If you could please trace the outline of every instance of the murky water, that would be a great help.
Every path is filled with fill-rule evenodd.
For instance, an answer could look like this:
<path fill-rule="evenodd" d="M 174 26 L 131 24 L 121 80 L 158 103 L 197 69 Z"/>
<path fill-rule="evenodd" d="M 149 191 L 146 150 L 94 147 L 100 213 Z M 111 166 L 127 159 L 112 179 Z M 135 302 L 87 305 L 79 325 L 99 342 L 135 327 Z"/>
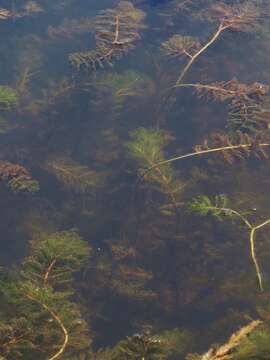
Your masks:
<path fill-rule="evenodd" d="M 265 15 L 261 15 L 259 23 L 249 27 L 254 19 L 249 13 L 248 24 L 244 22 L 230 24 L 222 6 L 211 13 L 209 8 L 220 1 L 135 1 L 124 5 L 113 0 L 89 1 L 20 2 L 1 1 L 1 7 L 12 12 L 0 21 L 1 42 L 0 77 L 2 85 L 16 92 L 17 102 L 9 108 L 5 102 L 0 110 L 0 161 L 22 165 L 39 184 L 40 190 L 32 193 L 27 191 L 13 192 L 3 177 L 0 190 L 1 243 L 0 260 L 2 265 L 9 267 L 20 263 L 28 251 L 29 241 L 57 231 L 75 229 L 92 248 L 92 255 L 84 271 L 78 278 L 76 288 L 89 312 L 95 347 L 113 344 L 127 335 L 137 332 L 145 325 L 151 325 L 155 331 L 176 328 L 186 329 L 198 335 L 197 349 L 222 340 L 249 317 L 257 317 L 256 309 L 264 303 L 269 293 L 269 226 L 256 231 L 255 246 L 265 292 L 260 291 L 255 267 L 250 252 L 249 229 L 239 217 L 231 217 L 230 209 L 211 216 L 210 210 L 201 217 L 191 211 L 189 204 L 199 196 L 207 196 L 212 207 L 233 209 L 249 220 L 253 227 L 270 218 L 269 193 L 269 160 L 250 155 L 249 159 L 242 159 L 242 155 L 228 162 L 216 154 L 197 155 L 167 164 L 156 166 L 141 178 L 142 172 L 162 160 L 195 151 L 194 146 L 208 139 L 208 148 L 250 143 L 261 134 L 268 135 L 270 118 L 269 92 L 262 93 L 251 85 L 257 82 L 264 85 L 269 84 L 270 30 Z M 179 84 L 194 84 L 190 86 L 173 87 L 186 64 L 213 37 L 222 21 L 227 27 L 192 64 Z M 210 143 L 211 134 L 218 132 L 234 137 L 238 129 L 251 138 Z M 268 140 L 258 138 L 247 150 L 251 151 Z M 224 6 L 243 5 L 244 1 L 226 1 Z M 178 44 L 166 42 L 176 34 L 180 35 Z M 253 114 L 243 113 L 248 105 L 258 110 Z M 203 87 L 210 84 L 220 88 L 219 93 Z M 221 195 L 231 200 L 225 205 L 216 197 Z M 268 2 L 250 1 L 265 8 Z M 235 108 L 236 114 L 228 123 L 228 116 Z M 239 83 L 226 83 L 235 78 Z M 226 99 L 219 98 L 227 90 Z M 74 59 L 71 54 L 82 53 Z"/>

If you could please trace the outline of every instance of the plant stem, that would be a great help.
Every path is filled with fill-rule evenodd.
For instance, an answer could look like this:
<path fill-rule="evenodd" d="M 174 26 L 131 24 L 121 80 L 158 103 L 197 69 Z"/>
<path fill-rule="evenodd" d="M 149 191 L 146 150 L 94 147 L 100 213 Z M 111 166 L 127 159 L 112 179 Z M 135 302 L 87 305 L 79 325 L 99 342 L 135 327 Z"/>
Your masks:
<path fill-rule="evenodd" d="M 258 280 L 259 284 L 260 290 L 263 291 L 262 276 L 261 274 L 259 265 L 256 257 L 255 248 L 255 242 L 254 244 L 255 236 L 255 232 L 259 229 L 270 223 L 270 219 L 269 219 L 264 222 L 252 228 L 250 234 L 250 242 L 251 254 L 256 270 Z"/>
<path fill-rule="evenodd" d="M 173 193 L 170 188 L 168 179 L 167 178 L 163 173 L 159 167 L 156 167 L 155 169 L 158 175 L 160 176 L 165 188 L 167 189 L 168 194 L 171 199 L 172 204 L 174 208 L 176 217 L 177 217 L 178 214 L 177 209 L 177 202 L 175 197 Z M 155 165 L 152 165 L 152 162 L 148 162 L 153 166 Z"/>
<path fill-rule="evenodd" d="M 188 83 L 184 84 L 181 84 L 173 86 L 176 88 L 181 87 L 192 87 L 198 89 L 204 89 L 211 90 L 215 91 L 220 92 L 234 96 L 236 95 L 236 91 L 231 90 L 216 86 L 212 85 L 197 84 L 193 84 Z"/>
<path fill-rule="evenodd" d="M 216 32 L 212 37 L 196 54 L 191 57 L 189 61 L 185 67 L 182 71 L 176 82 L 175 86 L 177 86 L 180 84 L 186 73 L 189 69 L 195 60 L 210 46 L 215 42 L 223 31 L 229 27 L 229 25 L 225 25 L 222 23 L 220 23 L 220 24 L 217 31 Z"/>
<path fill-rule="evenodd" d="M 245 224 L 249 229 L 252 229 L 253 227 L 249 221 L 240 213 L 235 210 L 234 210 L 230 208 L 225 208 L 211 207 L 211 208 L 222 211 L 225 213 L 230 212 L 230 213 L 235 215 L 239 217 Z"/>
<path fill-rule="evenodd" d="M 156 168 L 157 167 L 180 160 L 187 158 L 206 154 L 218 152 L 222 151 L 226 151 L 243 148 L 249 148 L 253 146 L 253 144 L 241 144 L 237 145 L 232 145 L 228 146 L 209 149 L 198 151 L 196 151 L 182 155 L 165 160 L 157 163 L 153 165 L 144 171 L 141 175 L 139 179 L 139 180 L 143 179 L 148 172 Z M 270 143 L 262 143 L 257 145 L 259 147 L 266 147 L 270 146 Z"/>
<path fill-rule="evenodd" d="M 42 304 L 43 308 L 47 310 L 59 325 L 61 329 L 64 336 L 64 340 L 60 348 L 57 353 L 50 357 L 48 360 L 54 360 L 61 356 L 64 352 L 69 340 L 69 338 L 67 330 L 58 315 L 45 304 Z"/>
<path fill-rule="evenodd" d="M 48 279 L 53 267 L 54 267 L 55 263 L 56 263 L 56 259 L 53 259 L 53 260 L 50 264 L 44 276 L 43 283 L 43 284 L 45 288 L 48 284 Z"/>
<path fill-rule="evenodd" d="M 239 217 L 245 224 L 250 230 L 249 243 L 250 241 L 250 251 L 252 260 L 254 264 L 258 281 L 260 290 L 263 291 L 263 286 L 262 277 L 259 264 L 256 256 L 255 247 L 255 232 L 259 229 L 270 223 L 270 219 L 267 220 L 260 224 L 256 226 L 254 226 L 240 213 L 235 210 L 229 208 L 209 207 L 209 208 L 222 211 L 225 213 L 229 212 Z"/>
<path fill-rule="evenodd" d="M 53 355 L 48 358 L 48 360 L 54 360 L 60 357 L 64 352 L 68 343 L 69 339 L 69 337 L 68 332 L 61 319 L 57 314 L 56 312 L 55 312 L 48 306 L 44 303 L 32 296 L 27 294 L 26 296 L 31 300 L 35 302 L 45 309 L 54 319 L 58 324 L 63 334 L 64 338 L 63 342 L 59 350 Z"/>

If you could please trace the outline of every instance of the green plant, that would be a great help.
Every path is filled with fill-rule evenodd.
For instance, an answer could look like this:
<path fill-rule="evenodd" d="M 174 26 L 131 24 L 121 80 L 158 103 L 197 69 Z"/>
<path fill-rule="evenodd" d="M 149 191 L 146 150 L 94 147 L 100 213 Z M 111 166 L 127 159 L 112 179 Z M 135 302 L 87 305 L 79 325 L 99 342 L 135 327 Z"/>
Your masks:
<path fill-rule="evenodd" d="M 243 344 L 249 342 L 249 339 L 257 336 L 255 335 L 261 332 L 264 324 L 261 320 L 255 320 L 242 327 L 239 330 L 232 334 L 228 341 L 224 344 L 211 347 L 207 352 L 201 355 L 195 354 L 188 354 L 185 360 L 222 360 L 235 360 L 239 358 L 236 356 L 243 348 Z M 268 358 L 261 358 L 253 357 L 240 357 L 239 359 L 252 360 L 258 359 L 263 360 Z M 246 355 L 251 355 L 251 353 L 246 352 L 245 356 Z M 262 349 L 262 353 L 264 353 L 264 349 Z M 256 355 L 261 352 L 259 351 Z"/>
<path fill-rule="evenodd" d="M 139 334 L 134 334 L 133 336 L 129 336 L 124 340 L 120 341 L 115 347 L 113 353 L 112 359 L 131 360 L 159 360 L 171 358 L 175 358 L 182 355 L 185 352 L 190 339 L 189 335 L 185 332 L 178 329 L 171 330 L 167 330 L 159 334 L 153 335 L 146 331 Z"/>
<path fill-rule="evenodd" d="M 104 97 L 111 108 L 111 119 L 118 118 L 122 111 L 126 109 L 131 104 L 132 106 L 131 99 L 127 105 L 127 101 L 130 99 L 143 98 L 146 92 L 150 86 L 151 82 L 150 78 L 145 74 L 131 70 L 120 72 L 111 72 L 101 73 L 98 75 L 93 83 L 93 86 L 96 92 L 96 97 L 94 104 L 100 109 L 104 109 Z"/>
<path fill-rule="evenodd" d="M 258 329 L 241 341 L 235 352 L 232 357 L 233 360 L 265 360 L 269 359 L 270 353 L 270 330 L 268 326 Z"/>
<path fill-rule="evenodd" d="M 144 331 L 125 338 L 118 343 L 112 348 L 99 349 L 92 357 L 98 360 L 149 360 L 176 359 L 184 354 L 190 342 L 190 336 L 187 332 L 176 329 L 167 330 L 157 334 L 151 334 L 150 331 Z"/>
<path fill-rule="evenodd" d="M 170 200 L 175 209 L 177 209 L 179 200 L 179 196 L 182 191 L 184 186 L 182 182 L 177 179 L 174 171 L 170 164 L 165 164 L 161 166 L 155 166 L 155 164 L 164 163 L 164 149 L 170 139 L 169 135 L 162 131 L 153 129 L 139 128 L 130 133 L 131 140 L 127 144 L 127 148 L 130 156 L 137 161 L 139 168 L 139 174 L 145 174 L 146 170 L 152 167 L 154 171 L 148 172 L 144 179 L 150 183 L 151 183 L 154 189 L 169 197 Z"/>
<path fill-rule="evenodd" d="M 156 360 L 163 359 L 167 356 L 162 346 L 162 343 L 159 337 L 143 334 L 135 334 L 135 335 L 128 337 L 124 340 L 119 343 L 116 349 L 116 353 L 113 359 L 134 360 Z"/>
<path fill-rule="evenodd" d="M 20 359 L 43 359 L 56 360 L 64 355 L 72 356 L 81 352 L 88 351 L 90 344 L 88 327 L 81 313 L 81 307 L 70 299 L 73 294 L 72 281 L 72 274 L 80 269 L 89 256 L 90 247 L 73 230 L 53 234 L 47 238 L 33 241 L 30 250 L 30 254 L 25 260 L 19 272 L 7 274 L 2 273 L 0 284 L 0 289 L 3 296 L 6 311 L 1 314 L 0 333 L 4 334 L 0 339 L 0 354 L 9 359 L 13 358 Z"/>
<path fill-rule="evenodd" d="M 30 255 L 23 261 L 22 272 L 23 277 L 32 283 L 38 286 L 49 286 L 56 287 L 63 284 L 67 285 L 73 281 L 73 273 L 79 270 L 89 258 L 89 248 L 88 246 L 75 231 L 66 231 L 64 232 L 54 233 L 46 238 L 45 240 L 31 240 Z M 43 277 L 39 276 L 43 273 Z"/>
<path fill-rule="evenodd" d="M 91 281 L 91 285 L 96 284 L 95 288 L 100 290 L 105 289 L 109 289 L 111 294 L 117 297 L 131 299 L 129 300 L 144 301 L 152 301 L 156 298 L 156 294 L 149 286 L 149 284 L 153 278 L 153 274 L 152 272 L 134 264 L 132 262 L 136 256 L 136 252 L 134 248 L 112 243 L 107 241 L 106 244 L 109 248 L 109 252 L 103 254 L 98 257 L 96 263 L 90 266 L 91 270 L 89 274 Z M 96 291 L 97 295 L 100 291 Z"/>
<path fill-rule="evenodd" d="M 225 218 L 225 217 L 233 220 L 238 218 L 248 228 L 249 234 L 250 251 L 251 257 L 255 267 L 257 277 L 260 290 L 263 291 L 263 285 L 262 276 L 259 264 L 256 256 L 255 247 L 255 235 L 256 231 L 264 227 L 270 223 L 270 219 L 265 220 L 257 225 L 253 225 L 247 218 L 244 213 L 239 212 L 233 209 L 229 206 L 229 202 L 228 198 L 224 195 L 215 196 L 214 203 L 206 196 L 200 196 L 194 199 L 190 204 L 188 208 L 191 212 L 196 213 L 201 216 L 212 215 L 220 220 Z"/>
<path fill-rule="evenodd" d="M 4 86 L 0 86 L 0 110 L 10 110 L 15 107 L 18 101 L 18 99 L 16 91 L 9 87 Z"/>
<path fill-rule="evenodd" d="M 242 160 L 251 156 L 254 156 L 259 159 L 267 159 L 268 156 L 265 150 L 270 147 L 269 132 L 263 132 L 265 131 L 258 132 L 253 136 L 237 131 L 236 133 L 227 135 L 228 134 L 217 133 L 213 134 L 210 140 L 210 145 L 207 139 L 201 144 L 195 146 L 195 151 L 170 158 L 166 160 L 162 160 L 150 166 L 140 174 L 140 179 L 142 179 L 156 168 L 176 161 L 180 161 L 189 158 L 212 154 L 222 155 L 223 160 L 231 164 L 236 160 Z"/>
<path fill-rule="evenodd" d="M 90 169 L 86 166 L 78 163 L 72 159 L 67 157 L 65 158 L 59 158 L 47 161 L 45 165 L 46 170 L 51 173 L 56 177 L 59 182 L 61 182 L 66 189 L 74 191 L 76 193 L 84 193 L 93 192 L 99 187 L 103 186 L 105 174 Z"/>

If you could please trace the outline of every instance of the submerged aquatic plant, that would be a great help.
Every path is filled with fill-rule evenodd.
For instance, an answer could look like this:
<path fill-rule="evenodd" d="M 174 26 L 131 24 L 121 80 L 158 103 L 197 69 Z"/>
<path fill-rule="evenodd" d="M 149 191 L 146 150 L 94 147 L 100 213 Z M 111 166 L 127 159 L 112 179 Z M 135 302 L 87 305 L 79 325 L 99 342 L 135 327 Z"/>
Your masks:
<path fill-rule="evenodd" d="M 212 154 L 220 154 L 225 161 L 232 163 L 236 160 L 242 160 L 248 158 L 253 155 L 259 159 L 267 159 L 269 154 L 264 150 L 270 147 L 270 136 L 269 132 L 258 132 L 253 136 L 237 131 L 236 133 L 231 135 L 219 133 L 212 134 L 210 145 L 207 139 L 200 145 L 195 146 L 195 151 L 181 155 L 173 157 L 169 159 L 160 161 L 154 164 L 141 173 L 140 178 L 142 179 L 157 167 L 161 166 L 185 159 L 200 156 Z"/>
<path fill-rule="evenodd" d="M 102 67 L 106 64 L 111 65 L 113 61 L 120 58 L 130 50 L 134 48 L 135 44 L 140 38 L 140 32 L 143 28 L 144 12 L 135 8 L 132 3 L 125 1 L 121 1 L 116 8 L 103 11 L 96 19 L 95 24 L 95 31 L 96 49 L 91 51 L 74 53 L 69 56 L 69 59 L 72 65 L 78 70 L 85 67 L 86 69 L 93 68 Z"/>
<path fill-rule="evenodd" d="M 2 295 L 2 300 L 5 305 L 5 314 L 1 314 L 0 334 L 5 333 L 0 339 L 0 354 L 6 358 L 20 359 L 31 358 L 45 358 L 49 360 L 55 360 L 64 356 L 72 357 L 81 352 L 88 350 L 90 343 L 87 325 L 82 316 L 80 306 L 71 301 L 72 290 L 71 275 L 81 268 L 89 254 L 89 247 L 73 230 L 54 234 L 44 239 L 38 239 L 32 243 L 29 256 L 25 260 L 20 270 L 16 275 L 10 274 L 1 276 L 0 287 Z M 10 318 L 6 319 L 8 313 Z"/>
<path fill-rule="evenodd" d="M 90 248 L 75 231 L 64 231 L 51 234 L 43 240 L 32 240 L 30 250 L 31 255 L 26 258 L 23 262 L 22 275 L 26 280 L 37 286 L 46 287 L 50 286 L 54 288 L 61 286 L 67 287 L 73 280 L 73 274 L 80 269 L 89 257 L 90 253 Z"/>
<path fill-rule="evenodd" d="M 184 77 L 196 59 L 202 54 L 214 43 L 218 40 L 222 33 L 226 30 L 241 32 L 253 32 L 260 19 L 261 15 L 260 7 L 249 3 L 230 6 L 222 2 L 214 5 L 207 10 L 207 19 L 211 21 L 218 22 L 218 27 L 216 31 L 205 44 L 198 48 L 197 40 L 184 36 L 175 37 L 175 35 L 168 41 L 163 44 L 163 47 L 171 57 L 172 54 L 177 54 L 177 56 L 183 56 L 188 58 L 188 61 L 178 78 L 175 85 L 177 86 L 181 84 Z"/>
<path fill-rule="evenodd" d="M 45 165 L 46 170 L 51 173 L 56 177 L 58 181 L 62 183 L 65 188 L 73 191 L 76 193 L 82 193 L 93 192 L 99 187 L 103 186 L 105 177 L 105 174 L 90 169 L 86 166 L 78 163 L 72 159 L 67 157 L 68 158 L 56 158 L 52 160 L 47 161 Z"/>
<path fill-rule="evenodd" d="M 112 295 L 118 297 L 138 301 L 153 301 L 157 295 L 154 291 L 147 287 L 154 276 L 152 272 L 141 267 L 133 264 L 132 263 L 137 254 L 134 248 L 109 241 L 105 241 L 109 251 L 98 256 L 96 263 L 90 263 L 88 276 L 90 280 L 89 283 L 96 289 L 96 295 L 98 295 L 100 290 L 109 289 Z"/>
<path fill-rule="evenodd" d="M 6 182 L 11 189 L 15 192 L 29 192 L 33 193 L 39 191 L 39 183 L 35 180 L 33 180 L 31 176 L 27 170 L 22 166 L 17 164 L 13 164 L 8 162 L 0 161 L 0 181 Z"/>
<path fill-rule="evenodd" d="M 241 353 L 241 349 L 244 343 L 248 343 L 250 338 L 254 338 L 258 332 L 260 332 L 263 325 L 263 322 L 259 320 L 255 320 L 240 328 L 237 332 L 233 333 L 227 343 L 220 345 L 222 346 L 211 347 L 207 352 L 202 355 L 194 354 L 188 354 L 185 360 L 234 360 L 238 359 L 237 354 Z M 244 360 L 259 359 L 263 360 L 264 358 L 257 357 L 240 357 L 239 360 L 242 359 Z"/>
<path fill-rule="evenodd" d="M 4 86 L 0 86 L 0 110 L 10 110 L 15 107 L 18 101 L 18 99 L 17 94 L 15 90 L 9 87 Z"/>
<path fill-rule="evenodd" d="M 257 225 L 253 225 L 247 218 L 244 214 L 235 210 L 230 207 L 229 203 L 229 199 L 224 195 L 215 196 L 214 203 L 206 196 L 200 196 L 193 200 L 189 206 L 189 210 L 194 213 L 196 213 L 201 216 L 212 215 L 220 220 L 225 218 L 234 219 L 240 219 L 243 224 L 248 228 L 249 234 L 250 251 L 252 260 L 254 264 L 260 290 L 263 291 L 263 285 L 262 276 L 259 264 L 256 256 L 255 247 L 255 235 L 256 231 L 262 228 L 270 223 L 270 218 Z"/>
<path fill-rule="evenodd" d="M 270 144 L 270 136 L 269 132 L 263 132 L 265 131 L 257 132 L 253 137 L 247 134 L 240 131 L 237 131 L 231 135 L 219 133 L 216 133 L 212 135 L 210 144 L 209 145 L 206 139 L 203 144 L 195 146 L 195 152 L 199 155 L 207 154 L 212 152 L 216 153 L 222 157 L 225 161 L 231 164 L 237 160 L 241 160 L 246 159 L 252 156 L 260 160 L 267 159 L 268 155 L 266 151 Z"/>
<path fill-rule="evenodd" d="M 228 127 L 233 130 L 240 130 L 244 132 L 254 133 L 262 129 L 269 129 L 270 120 L 269 113 L 270 115 L 269 100 L 269 86 L 256 82 L 250 85 L 242 84 L 236 79 L 232 79 L 231 81 L 207 84 L 180 84 L 175 87 L 182 87 L 193 88 L 199 98 L 205 98 L 208 100 L 223 102 L 228 102 L 229 106 Z"/>
<path fill-rule="evenodd" d="M 141 98 L 145 96 L 146 91 L 148 91 L 151 85 L 151 79 L 145 74 L 131 70 L 129 70 L 122 72 L 111 72 L 101 73 L 96 79 L 93 84 L 95 90 L 97 95 L 94 103 L 97 107 L 104 108 L 104 97 L 111 105 L 112 118 L 118 118 L 124 108 L 126 108 L 125 104 L 128 99 Z"/>
<path fill-rule="evenodd" d="M 149 80 L 148 76 L 144 74 L 132 70 L 128 70 L 121 73 L 110 72 L 99 76 L 94 83 L 94 86 L 98 89 L 104 90 L 105 91 L 109 91 L 113 96 L 118 97 L 122 97 L 135 96 L 141 94 L 145 85 Z"/>
<path fill-rule="evenodd" d="M 268 360 L 269 358 L 270 350 L 269 343 L 270 337 L 270 333 L 269 329 L 267 330 L 263 329 L 255 332 L 248 337 L 245 338 L 240 344 L 232 358 L 234 360 L 247 360 L 245 359 Z"/>
<path fill-rule="evenodd" d="M 162 341 L 157 337 L 145 334 L 137 334 L 127 337 L 126 339 L 120 342 L 117 348 L 117 358 L 122 359 L 126 358 L 131 360 L 140 359 L 149 359 L 153 360 L 160 359 L 165 359 L 166 354 L 162 346 Z"/>
<path fill-rule="evenodd" d="M 97 360 L 143 360 L 141 359 L 150 360 L 161 360 L 171 358 L 177 358 L 177 356 L 181 356 L 185 353 L 186 349 L 190 342 L 190 336 L 187 332 L 177 329 L 167 330 L 157 334 L 152 334 L 151 327 L 146 325 L 144 330 L 138 333 L 128 336 L 123 340 L 116 344 L 113 348 L 100 349 L 92 356 Z"/>
<path fill-rule="evenodd" d="M 139 174 L 144 174 L 146 169 L 155 165 L 155 164 L 163 162 L 164 156 L 164 148 L 168 143 L 170 139 L 169 135 L 162 131 L 153 129 L 140 128 L 133 131 L 130 135 L 132 140 L 127 143 L 127 148 L 130 156 L 138 162 L 139 168 Z M 175 210 L 178 208 L 179 196 L 182 191 L 184 186 L 182 182 L 176 179 L 175 173 L 173 169 L 169 164 L 165 164 L 165 166 L 158 166 L 154 167 L 154 171 L 149 172 L 144 178 L 153 185 L 155 189 L 167 196 L 168 196 Z"/>
<path fill-rule="evenodd" d="M 174 35 L 168 40 L 162 43 L 162 48 L 165 53 L 166 54 L 174 58 L 185 56 L 188 58 L 192 58 L 193 55 L 197 52 L 201 45 L 200 44 L 198 40 L 189 36 L 184 36 L 176 34 L 177 35 Z"/>

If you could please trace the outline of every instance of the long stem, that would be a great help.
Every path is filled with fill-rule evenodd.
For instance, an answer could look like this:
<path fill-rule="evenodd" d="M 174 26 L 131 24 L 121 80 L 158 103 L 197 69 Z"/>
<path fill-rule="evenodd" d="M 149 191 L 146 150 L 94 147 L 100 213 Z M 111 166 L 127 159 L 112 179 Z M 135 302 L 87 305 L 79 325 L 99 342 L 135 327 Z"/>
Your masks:
<path fill-rule="evenodd" d="M 184 84 L 179 84 L 174 86 L 175 88 L 182 87 L 192 87 L 198 89 L 205 89 L 214 91 L 223 93 L 232 95 L 232 96 L 236 95 L 236 91 L 231 90 L 216 86 L 212 85 L 197 84 L 187 83 L 182 83 Z"/>
<path fill-rule="evenodd" d="M 195 60 L 210 46 L 215 42 L 223 31 L 229 27 L 229 25 L 225 26 L 222 22 L 219 26 L 218 30 L 216 32 L 212 37 L 196 54 L 192 56 L 187 64 L 181 73 L 177 80 L 175 85 L 177 86 L 180 84 L 186 73 L 189 69 Z"/>
<path fill-rule="evenodd" d="M 250 245 L 251 255 L 253 262 L 255 266 L 257 276 L 259 284 L 260 290 L 263 291 L 262 278 L 259 265 L 257 260 L 255 250 L 254 237 L 256 229 L 254 228 L 253 227 L 250 233 Z"/>
<path fill-rule="evenodd" d="M 255 232 L 259 229 L 270 223 L 270 219 L 269 219 L 264 222 L 252 228 L 250 234 L 250 242 L 251 254 L 256 270 L 258 280 L 259 284 L 260 290 L 263 291 L 262 277 L 259 265 L 256 257 L 255 248 Z"/>
<path fill-rule="evenodd" d="M 113 44 L 117 44 L 119 39 L 119 16 L 116 16 L 115 31 L 115 35 L 114 39 Z"/>
<path fill-rule="evenodd" d="M 67 330 L 64 325 L 62 321 L 56 313 L 52 310 L 45 304 L 42 304 L 42 305 L 51 315 L 59 325 L 62 331 L 64 338 L 64 340 L 60 348 L 57 353 L 56 353 L 47 360 L 54 360 L 61 356 L 64 352 L 68 343 L 69 339 L 69 336 Z"/>
<path fill-rule="evenodd" d="M 48 360 L 54 360 L 60 357 L 64 352 L 68 343 L 69 339 L 69 337 L 68 332 L 61 319 L 57 314 L 56 312 L 55 312 L 49 307 L 44 303 L 35 298 L 30 295 L 26 295 L 27 297 L 38 304 L 46 310 L 54 319 L 58 324 L 63 334 L 64 338 L 63 342 L 59 350 L 53 355 L 48 358 Z"/>
<path fill-rule="evenodd" d="M 222 211 L 225 213 L 229 211 L 230 213 L 235 215 L 239 217 L 246 225 L 250 230 L 250 234 L 249 238 L 250 244 L 250 251 L 252 260 L 254 264 L 258 281 L 260 290 L 263 291 L 263 286 L 262 275 L 261 273 L 259 264 L 256 256 L 255 245 L 255 232 L 259 229 L 270 223 L 270 219 L 267 220 L 260 224 L 256 226 L 254 226 L 240 213 L 235 210 L 228 208 L 224 208 L 214 207 L 213 205 L 212 209 L 214 209 Z"/>
<path fill-rule="evenodd" d="M 148 172 L 156 168 L 157 167 L 180 160 L 191 157 L 207 154 L 223 151 L 227 151 L 236 149 L 245 148 L 249 148 L 253 146 L 253 144 L 241 144 L 237 145 L 234 145 L 228 146 L 209 149 L 198 151 L 193 152 L 182 155 L 175 157 L 159 162 L 145 170 L 141 175 L 139 179 L 143 179 Z M 257 145 L 259 146 L 257 147 L 266 147 L 270 146 L 270 143 L 262 143 Z"/>

